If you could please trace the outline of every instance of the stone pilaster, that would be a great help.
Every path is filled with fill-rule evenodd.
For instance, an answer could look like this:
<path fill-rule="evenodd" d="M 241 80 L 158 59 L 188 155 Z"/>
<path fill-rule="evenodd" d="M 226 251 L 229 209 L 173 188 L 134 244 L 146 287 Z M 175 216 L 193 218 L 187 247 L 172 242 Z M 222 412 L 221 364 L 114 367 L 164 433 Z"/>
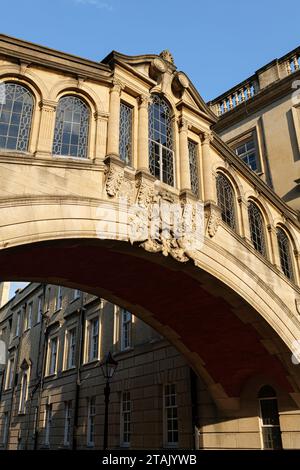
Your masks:
<path fill-rule="evenodd" d="M 181 191 L 190 191 L 191 189 L 190 167 L 189 163 L 188 142 L 188 120 L 181 118 L 178 123 L 179 129 L 179 148 L 180 170 L 180 183 Z"/>
<path fill-rule="evenodd" d="M 242 197 L 240 196 L 239 198 L 238 196 L 239 212 L 241 220 L 240 234 L 243 236 L 248 243 L 252 244 L 252 242 L 249 224 L 248 209 L 248 204 L 246 200 Z"/>
<path fill-rule="evenodd" d="M 121 92 L 124 86 L 119 80 L 115 79 L 113 82 L 113 86 L 110 91 L 110 102 L 108 123 L 107 138 L 107 155 L 114 155 L 119 157 L 119 133 L 120 111 L 120 98 Z"/>
<path fill-rule="evenodd" d="M 270 247 L 270 253 L 271 255 L 270 260 L 275 266 L 277 268 L 281 271 L 282 271 L 279 253 L 276 229 L 274 225 L 268 224 L 267 228 L 269 236 L 271 242 Z"/>
<path fill-rule="evenodd" d="M 212 168 L 212 164 L 210 148 L 210 143 L 212 139 L 212 133 L 208 132 L 202 134 L 202 143 L 201 145 L 202 153 L 203 182 L 204 198 L 204 202 L 211 202 L 216 203 L 216 188 L 215 179 L 213 175 Z"/>
<path fill-rule="evenodd" d="M 96 126 L 95 125 L 96 130 L 95 145 L 95 153 L 94 162 L 98 163 L 102 162 L 106 156 L 107 129 L 108 117 L 108 113 L 100 113 L 96 112 L 94 115 Z"/>
<path fill-rule="evenodd" d="M 149 142 L 148 119 L 148 108 L 150 96 L 146 95 L 141 95 L 139 98 L 138 128 L 138 160 L 137 169 L 145 172 L 149 172 Z"/>
<path fill-rule="evenodd" d="M 51 156 L 52 154 L 53 139 L 55 122 L 55 115 L 57 103 L 53 101 L 48 100 L 44 100 L 39 103 L 40 111 L 40 123 L 38 139 L 36 154 L 38 156 Z"/>

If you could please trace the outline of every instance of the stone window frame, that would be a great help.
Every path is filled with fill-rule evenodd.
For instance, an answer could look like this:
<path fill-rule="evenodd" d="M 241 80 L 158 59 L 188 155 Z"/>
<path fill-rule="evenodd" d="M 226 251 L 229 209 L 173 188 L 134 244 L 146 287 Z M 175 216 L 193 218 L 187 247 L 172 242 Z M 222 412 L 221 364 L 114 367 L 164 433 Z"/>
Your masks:
<path fill-rule="evenodd" d="M 49 337 L 47 347 L 46 371 L 45 376 L 47 377 L 51 377 L 57 375 L 58 369 L 59 350 L 60 344 L 60 340 L 58 332 L 56 332 Z M 54 371 L 50 371 L 51 361 L 51 342 L 56 339 L 57 340 L 56 351 L 56 360 L 55 367 Z"/>
<path fill-rule="evenodd" d="M 247 130 L 232 138 L 225 142 L 232 150 L 235 153 L 236 148 L 253 139 L 255 147 L 257 160 L 257 170 L 250 169 L 260 176 L 262 176 L 266 174 L 263 156 L 262 146 L 260 141 L 260 137 L 258 125 L 255 125 Z M 239 159 L 238 155 L 236 155 Z"/>
<path fill-rule="evenodd" d="M 177 383 L 175 382 L 167 382 L 163 383 L 163 444 L 164 448 L 177 448 L 179 445 L 179 421 L 178 408 L 179 410 L 178 404 L 177 397 L 178 399 Z M 170 442 L 168 439 L 168 435 L 167 414 L 166 410 L 169 408 L 176 408 L 177 412 L 177 423 L 178 427 L 177 432 L 177 441 L 175 442 Z M 169 386 L 174 386 L 175 388 L 175 392 L 176 404 L 172 406 L 167 406 L 166 403 L 166 387 L 168 387 Z"/>
<path fill-rule="evenodd" d="M 64 342 L 63 363 L 63 371 L 67 371 L 76 369 L 77 353 L 77 343 L 78 327 L 76 322 L 72 322 L 74 323 L 68 325 L 65 331 L 64 338 Z M 69 366 L 69 362 L 70 332 L 74 330 L 75 330 L 75 363 L 73 366 Z"/>

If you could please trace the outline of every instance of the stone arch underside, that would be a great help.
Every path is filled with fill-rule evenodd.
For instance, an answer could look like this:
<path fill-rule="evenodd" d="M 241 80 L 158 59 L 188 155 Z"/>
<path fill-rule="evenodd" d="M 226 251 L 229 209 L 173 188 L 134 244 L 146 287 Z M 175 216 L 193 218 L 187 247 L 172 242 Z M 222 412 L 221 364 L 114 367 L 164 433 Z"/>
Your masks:
<path fill-rule="evenodd" d="M 207 384 L 212 395 L 219 405 L 240 396 L 245 383 L 254 376 L 265 376 L 287 393 L 298 392 L 297 368 L 291 363 L 291 353 L 288 347 L 295 336 L 298 321 L 290 310 L 267 283 L 255 276 L 249 265 L 252 255 L 246 253 L 244 262 L 212 240 L 206 239 L 202 251 L 197 254 L 197 259 L 182 263 L 160 253 L 150 253 L 135 243 L 104 238 L 114 238 L 110 223 L 118 206 L 115 202 L 71 197 L 35 197 L 3 199 L 0 208 L 0 280 L 24 280 L 60 284 L 90 292 L 127 308 L 167 338 L 185 357 L 188 362 Z M 124 231 L 126 223 L 120 211 L 117 216 L 119 233 Z M 107 236 L 99 240 L 99 221 Z"/>
<path fill-rule="evenodd" d="M 126 242 L 85 238 L 70 238 L 66 239 L 49 240 L 2 249 L 0 253 L 1 280 L 24 280 L 53 283 L 73 287 L 98 295 L 127 308 L 162 334 L 185 356 L 188 362 L 206 382 L 215 400 L 222 406 L 222 401 L 240 396 L 244 385 L 251 377 L 259 375 L 276 382 L 282 391 L 290 393 L 296 391 L 284 365 L 287 352 L 282 342 L 279 354 L 270 354 L 265 346 L 264 341 L 276 336 L 267 323 L 263 320 L 258 332 L 254 322 L 249 324 L 249 317 L 257 318 L 259 314 L 237 294 L 209 273 L 195 266 L 190 262 L 183 264 L 161 254 L 149 253 Z M 236 313 L 238 307 L 248 320 L 242 321 Z M 267 337 L 261 334 L 264 329 Z"/>

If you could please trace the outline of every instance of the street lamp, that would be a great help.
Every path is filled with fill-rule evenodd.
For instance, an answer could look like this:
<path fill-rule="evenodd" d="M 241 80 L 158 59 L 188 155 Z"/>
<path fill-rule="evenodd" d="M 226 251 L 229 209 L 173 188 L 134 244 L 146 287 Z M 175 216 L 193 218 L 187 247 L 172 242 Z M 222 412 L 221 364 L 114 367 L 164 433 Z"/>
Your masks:
<path fill-rule="evenodd" d="M 100 364 L 103 375 L 106 382 L 104 390 L 105 404 L 105 412 L 104 427 L 104 431 L 103 450 L 106 450 L 108 446 L 108 409 L 110 392 L 110 388 L 109 383 L 114 374 L 118 364 L 112 356 L 110 351 L 106 356 L 104 360 Z"/>

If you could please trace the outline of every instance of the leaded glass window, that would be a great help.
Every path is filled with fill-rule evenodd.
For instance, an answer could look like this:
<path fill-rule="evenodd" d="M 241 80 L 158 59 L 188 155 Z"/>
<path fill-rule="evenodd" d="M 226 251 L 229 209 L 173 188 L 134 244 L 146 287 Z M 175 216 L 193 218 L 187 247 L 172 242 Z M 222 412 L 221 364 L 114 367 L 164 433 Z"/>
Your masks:
<path fill-rule="evenodd" d="M 266 385 L 262 387 L 259 393 L 260 411 L 263 446 L 264 449 L 282 449 L 282 445 L 280 425 L 279 419 L 278 406 L 276 394 L 272 387 Z"/>
<path fill-rule="evenodd" d="M 285 232 L 280 228 L 278 228 L 277 231 L 277 236 L 279 252 L 281 267 L 283 272 L 288 278 L 292 280 L 293 278 L 293 270 L 291 257 L 290 252 L 290 247 L 289 240 Z"/>
<path fill-rule="evenodd" d="M 191 188 L 194 194 L 198 195 L 199 189 L 198 174 L 197 153 L 197 149 L 198 147 L 196 143 L 190 140 L 188 140 L 189 165 L 190 169 Z"/>
<path fill-rule="evenodd" d="M 248 213 L 250 229 L 251 237 L 254 247 L 258 252 L 265 256 L 266 256 L 266 252 L 264 232 L 264 227 L 262 215 L 257 207 L 254 203 L 250 202 L 248 208 Z"/>
<path fill-rule="evenodd" d="M 173 131 L 171 109 L 167 102 L 164 99 L 157 95 L 153 95 L 151 102 L 149 105 L 149 163 L 150 173 L 158 179 L 174 187 L 174 162 L 173 139 Z"/>
<path fill-rule="evenodd" d="M 221 215 L 222 219 L 230 228 L 235 229 L 236 225 L 235 217 L 234 200 L 234 196 L 233 189 L 230 183 L 226 177 L 222 174 L 218 174 L 216 181 L 217 185 L 217 196 L 218 204 L 221 210 Z"/>
<path fill-rule="evenodd" d="M 34 103 L 32 94 L 28 89 L 16 83 L 5 83 L 4 90 L 4 102 L 0 102 L 0 148 L 3 149 L 21 151 L 27 151 L 28 149 L 29 138 L 31 127 L 33 108 Z"/>
<path fill-rule="evenodd" d="M 87 156 L 89 122 L 89 110 L 87 106 L 80 98 L 73 96 L 65 96 L 60 99 L 57 107 L 53 146 L 53 154 L 58 155 L 86 158 Z"/>
<path fill-rule="evenodd" d="M 120 159 L 126 163 L 126 165 L 130 165 L 132 162 L 132 108 L 124 103 L 120 103 L 120 120 L 119 143 L 119 151 Z"/>

